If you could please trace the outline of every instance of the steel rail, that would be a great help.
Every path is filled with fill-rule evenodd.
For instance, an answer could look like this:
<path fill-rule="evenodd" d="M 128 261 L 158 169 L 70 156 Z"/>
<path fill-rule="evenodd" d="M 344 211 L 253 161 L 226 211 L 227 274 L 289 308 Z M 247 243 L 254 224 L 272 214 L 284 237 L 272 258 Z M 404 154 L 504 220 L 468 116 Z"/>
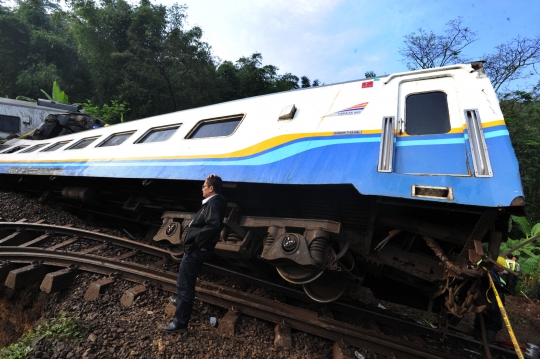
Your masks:
<path fill-rule="evenodd" d="M 30 263 L 34 261 L 39 261 L 45 265 L 63 267 L 67 267 L 71 264 L 76 265 L 78 269 L 85 271 L 107 275 L 118 273 L 124 278 L 134 282 L 141 283 L 148 281 L 156 283 L 164 289 L 173 292 L 175 291 L 177 273 L 168 272 L 135 263 L 115 260 L 113 259 L 90 254 L 82 254 L 74 252 L 58 251 L 49 250 L 45 248 L 6 246 L 0 246 L 0 259 L 6 260 L 15 263 Z"/>
<path fill-rule="evenodd" d="M 125 238 L 87 230 L 54 225 L 19 222 L 0 222 L 0 229 L 6 229 L 16 231 L 22 229 L 30 231 L 41 232 L 53 235 L 58 234 L 84 238 L 105 243 L 110 243 L 118 246 L 135 250 L 139 250 L 144 253 L 160 257 L 169 257 L 169 253 L 164 249 Z"/>
<path fill-rule="evenodd" d="M 75 264 L 82 270 L 106 275 L 110 275 L 115 272 L 122 274 L 125 279 L 140 283 L 150 280 L 164 289 L 175 293 L 176 273 L 167 272 L 128 262 L 122 262 L 112 259 L 89 254 L 81 254 L 59 250 L 51 250 L 33 247 L 0 246 L 0 256 L 6 255 L 12 262 L 27 263 L 37 260 L 50 265 L 64 267 Z M 52 235 L 59 234 L 89 239 L 128 248 L 159 257 L 168 257 L 168 252 L 163 249 L 124 238 L 86 230 L 52 225 L 18 222 L 0 222 L 0 229 L 10 229 L 16 231 L 22 229 L 47 233 Z M 435 339 L 442 340 L 443 334 L 421 325 L 360 308 L 340 302 L 335 302 L 328 305 L 330 309 L 340 312 L 374 320 L 380 324 L 389 325 Z M 307 295 L 302 291 L 233 271 L 229 269 L 205 263 L 204 269 L 208 272 L 222 276 L 231 275 L 252 284 L 283 293 L 289 297 L 306 302 L 311 302 Z M 465 346 L 481 351 L 478 343 L 474 340 L 446 332 L 444 336 L 460 342 Z M 516 357 L 515 353 L 498 347 L 490 347 L 502 358 L 512 359 Z M 11 254 L 7 253 L 11 250 Z"/>
<path fill-rule="evenodd" d="M 476 351 L 479 355 L 483 355 L 483 344 L 473 339 L 452 333 L 446 331 L 442 333 L 428 327 L 373 311 L 353 306 L 342 302 L 337 301 L 325 305 L 330 309 L 334 311 L 358 317 L 375 321 L 376 323 L 394 327 L 423 336 L 438 340 L 450 339 L 460 343 L 461 347 Z M 222 276 L 234 276 L 248 283 L 281 293 L 288 297 L 309 303 L 314 303 L 304 292 L 290 287 L 267 281 L 245 274 L 239 273 L 227 268 L 220 267 L 212 264 L 205 263 L 203 267 L 205 271 Z M 492 352 L 497 358 L 512 359 L 517 359 L 515 352 L 493 345 L 490 348 Z"/>
<path fill-rule="evenodd" d="M 455 357 L 444 354 L 435 354 L 427 353 L 416 347 L 402 343 L 394 339 L 381 336 L 367 330 L 331 319 L 319 317 L 317 313 L 234 290 L 226 287 L 207 282 L 199 281 L 197 287 L 197 295 L 200 300 L 225 308 L 237 307 L 245 314 L 275 323 L 286 322 L 292 328 L 332 340 L 344 339 L 348 343 L 354 346 L 370 348 L 388 356 L 392 354 L 402 358 L 450 359 Z M 66 266 L 70 264 L 76 264 L 80 270 L 109 275 L 113 273 L 120 273 L 123 278 L 140 283 L 149 280 L 168 291 L 175 292 L 176 273 L 162 271 L 137 264 L 105 258 L 94 255 L 48 250 L 43 248 L 0 246 L 0 259 L 18 263 L 28 263 L 39 259 L 44 265 L 59 266 Z"/>

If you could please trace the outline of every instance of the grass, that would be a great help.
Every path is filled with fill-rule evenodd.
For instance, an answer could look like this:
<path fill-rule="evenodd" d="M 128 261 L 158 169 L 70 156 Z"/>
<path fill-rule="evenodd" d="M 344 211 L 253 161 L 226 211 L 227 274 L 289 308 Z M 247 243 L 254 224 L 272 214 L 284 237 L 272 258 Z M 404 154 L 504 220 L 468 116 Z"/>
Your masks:
<path fill-rule="evenodd" d="M 0 350 L 0 358 L 9 359 L 13 359 L 26 358 L 34 349 L 31 345 L 34 340 L 38 338 L 63 340 L 70 339 L 83 339 L 87 332 L 87 329 L 79 319 L 75 317 L 69 317 L 64 313 L 62 313 L 60 318 L 53 318 L 36 326 L 31 330 L 23 335 L 17 342 Z"/>

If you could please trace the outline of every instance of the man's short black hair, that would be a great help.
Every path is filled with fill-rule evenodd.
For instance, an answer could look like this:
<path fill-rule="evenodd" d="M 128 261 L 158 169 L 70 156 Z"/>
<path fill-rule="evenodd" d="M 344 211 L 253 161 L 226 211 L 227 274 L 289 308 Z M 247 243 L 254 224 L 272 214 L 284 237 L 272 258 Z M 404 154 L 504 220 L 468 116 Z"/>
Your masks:
<path fill-rule="evenodd" d="M 214 192 L 219 194 L 220 192 L 221 194 L 222 186 L 222 180 L 219 176 L 215 175 L 211 175 L 206 179 L 208 186 L 212 186 L 214 188 Z"/>
<path fill-rule="evenodd" d="M 512 259 L 514 257 L 513 254 L 510 253 L 505 256 L 509 259 Z"/>

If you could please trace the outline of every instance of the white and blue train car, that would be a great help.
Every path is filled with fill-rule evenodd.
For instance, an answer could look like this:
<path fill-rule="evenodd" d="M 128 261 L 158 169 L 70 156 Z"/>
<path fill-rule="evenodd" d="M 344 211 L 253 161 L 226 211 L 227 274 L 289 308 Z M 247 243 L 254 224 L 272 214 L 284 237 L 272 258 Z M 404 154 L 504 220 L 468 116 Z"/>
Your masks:
<path fill-rule="evenodd" d="M 0 182 L 5 186 L 45 194 L 89 210 L 138 222 L 153 223 L 161 216 L 164 224 L 155 238 L 169 244 L 173 254 L 180 255 L 183 224 L 200 205 L 200 184 L 209 174 L 216 173 L 225 181 L 224 193 L 232 207 L 216 252 L 251 273 L 270 266 L 286 281 L 303 286 L 307 294 L 318 302 L 329 302 L 346 293 L 348 285 L 368 285 L 378 297 L 424 308 L 429 305 L 444 307 L 445 292 L 438 285 L 452 276 L 455 286 L 466 280 L 474 282 L 478 274 L 468 267 L 474 242 L 488 243 L 490 256 L 496 259 L 500 243 L 506 239 L 509 215 L 522 211 L 524 200 L 517 162 L 495 93 L 479 62 L 394 74 L 387 76 L 249 98 L 144 119 L 42 141 L 10 140 L 0 155 Z"/>

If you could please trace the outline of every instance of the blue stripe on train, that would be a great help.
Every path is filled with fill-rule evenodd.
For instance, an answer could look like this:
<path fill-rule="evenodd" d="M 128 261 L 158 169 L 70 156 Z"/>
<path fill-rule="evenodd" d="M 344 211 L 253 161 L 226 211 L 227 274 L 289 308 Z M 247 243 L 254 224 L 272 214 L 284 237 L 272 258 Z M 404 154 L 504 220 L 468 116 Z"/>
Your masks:
<path fill-rule="evenodd" d="M 6 173 L 12 168 L 19 169 L 23 167 L 29 170 L 51 168 L 51 174 L 72 176 L 179 179 L 188 180 L 199 180 L 210 173 L 218 173 L 228 181 L 286 184 L 352 184 L 363 194 L 411 198 L 411 185 L 418 185 L 452 187 L 454 191 L 454 203 L 488 206 L 508 206 L 515 197 L 523 195 L 519 178 L 519 172 L 508 136 L 499 135 L 498 130 L 486 135 L 494 172 L 494 178 L 416 175 L 395 173 L 380 173 L 376 171 L 379 148 L 379 135 L 372 136 L 313 139 L 290 143 L 260 154 L 237 159 L 116 161 L 106 162 L 91 161 L 84 163 L 42 163 L 0 164 L 0 173 Z M 407 146 L 403 148 L 421 151 L 440 151 L 442 156 L 449 156 L 455 144 L 442 144 L 438 146 Z M 419 154 L 412 152 L 411 157 Z"/>

